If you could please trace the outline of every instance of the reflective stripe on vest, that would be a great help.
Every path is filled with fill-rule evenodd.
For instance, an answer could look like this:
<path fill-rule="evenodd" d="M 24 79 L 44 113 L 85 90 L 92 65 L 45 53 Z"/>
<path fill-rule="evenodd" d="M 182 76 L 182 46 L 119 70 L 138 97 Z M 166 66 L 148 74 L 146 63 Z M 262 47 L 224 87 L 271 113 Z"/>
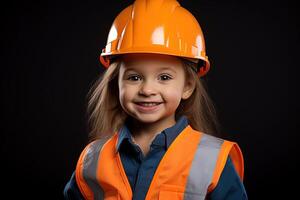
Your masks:
<path fill-rule="evenodd" d="M 79 188 L 85 199 L 93 199 L 98 200 L 104 199 L 104 193 L 96 178 L 97 168 L 100 163 L 98 161 L 99 155 L 102 148 L 106 140 L 96 140 L 88 145 L 84 150 L 79 159 L 76 169 L 76 182 L 81 182 L 81 184 L 78 184 Z"/>
<path fill-rule="evenodd" d="M 177 137 L 172 143 L 163 157 L 158 166 L 153 177 L 146 196 L 146 200 L 168 199 L 193 200 L 205 199 L 206 194 L 214 189 L 217 184 L 229 154 L 239 175 L 243 180 L 243 158 L 240 150 L 237 144 L 208 135 L 194 130 L 188 125 Z M 132 191 L 120 158 L 119 154 L 116 150 L 116 146 L 119 134 L 115 134 L 112 138 L 107 141 L 97 140 L 88 145 L 82 153 L 77 164 L 76 171 L 76 181 L 83 196 L 87 199 L 128 200 L 132 200 Z"/>
<path fill-rule="evenodd" d="M 209 186 L 211 182 L 215 167 L 218 157 L 221 145 L 223 144 L 224 140 L 213 137 L 206 134 L 203 135 L 197 149 L 194 160 L 193 160 L 189 175 L 187 182 L 184 199 L 187 200 L 197 200 L 201 199 L 205 199 L 206 194 Z"/>

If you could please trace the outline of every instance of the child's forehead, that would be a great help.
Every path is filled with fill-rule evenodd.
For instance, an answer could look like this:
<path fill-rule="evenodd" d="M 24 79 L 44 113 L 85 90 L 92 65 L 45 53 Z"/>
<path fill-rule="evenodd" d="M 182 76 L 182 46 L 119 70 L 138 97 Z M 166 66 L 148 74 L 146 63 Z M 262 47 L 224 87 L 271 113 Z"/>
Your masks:
<path fill-rule="evenodd" d="M 168 66 L 181 65 L 182 63 L 180 59 L 178 57 L 174 56 L 159 54 L 142 53 L 139 53 L 135 54 L 128 54 L 122 55 L 121 60 L 124 66 L 127 67 L 133 67 L 143 65 L 151 65 L 155 64 L 157 66 L 167 67 Z"/>

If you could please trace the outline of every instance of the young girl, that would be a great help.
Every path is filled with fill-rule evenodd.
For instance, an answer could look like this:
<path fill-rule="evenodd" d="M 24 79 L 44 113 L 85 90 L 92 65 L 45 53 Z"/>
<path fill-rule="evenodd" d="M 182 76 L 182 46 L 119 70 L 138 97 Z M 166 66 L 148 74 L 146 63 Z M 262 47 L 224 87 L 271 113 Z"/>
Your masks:
<path fill-rule="evenodd" d="M 92 140 L 81 153 L 75 171 L 65 188 L 64 193 L 66 199 L 77 199 L 138 200 L 145 199 L 149 200 L 184 199 L 192 200 L 209 199 L 248 199 L 242 182 L 244 169 L 242 153 L 236 143 L 212 136 L 218 133 L 218 125 L 213 105 L 205 89 L 202 77 L 208 72 L 210 65 L 206 55 L 204 39 L 200 26 L 195 18 L 175 0 L 137 0 L 125 9 L 116 18 L 109 33 L 107 44 L 100 57 L 101 63 L 108 68 L 91 90 L 88 110 L 92 127 L 91 132 Z"/>

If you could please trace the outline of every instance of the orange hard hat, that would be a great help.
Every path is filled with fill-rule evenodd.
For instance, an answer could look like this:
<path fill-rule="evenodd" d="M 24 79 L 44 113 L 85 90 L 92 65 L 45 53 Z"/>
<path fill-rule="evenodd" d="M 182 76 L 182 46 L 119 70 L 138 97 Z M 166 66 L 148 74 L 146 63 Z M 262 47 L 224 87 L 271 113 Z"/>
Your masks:
<path fill-rule="evenodd" d="M 105 67 L 109 67 L 110 59 L 115 55 L 131 53 L 156 53 L 177 56 L 196 61 L 198 64 L 198 76 L 203 76 L 208 72 L 210 65 L 205 49 L 205 42 L 203 34 L 199 24 L 193 15 L 179 4 L 176 0 L 136 0 L 133 4 L 121 11 L 114 21 L 108 35 L 107 43 L 100 56 L 100 61 Z"/>

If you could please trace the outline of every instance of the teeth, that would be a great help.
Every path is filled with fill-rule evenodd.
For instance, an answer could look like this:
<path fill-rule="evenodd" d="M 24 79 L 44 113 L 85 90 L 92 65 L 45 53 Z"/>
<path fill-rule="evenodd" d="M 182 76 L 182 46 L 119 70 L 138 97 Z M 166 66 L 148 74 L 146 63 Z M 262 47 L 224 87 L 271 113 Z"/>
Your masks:
<path fill-rule="evenodd" d="M 141 104 L 139 105 L 146 106 L 150 106 L 148 107 L 157 105 L 160 103 L 156 103 L 148 102 L 150 103 L 143 102 L 138 104 Z"/>

